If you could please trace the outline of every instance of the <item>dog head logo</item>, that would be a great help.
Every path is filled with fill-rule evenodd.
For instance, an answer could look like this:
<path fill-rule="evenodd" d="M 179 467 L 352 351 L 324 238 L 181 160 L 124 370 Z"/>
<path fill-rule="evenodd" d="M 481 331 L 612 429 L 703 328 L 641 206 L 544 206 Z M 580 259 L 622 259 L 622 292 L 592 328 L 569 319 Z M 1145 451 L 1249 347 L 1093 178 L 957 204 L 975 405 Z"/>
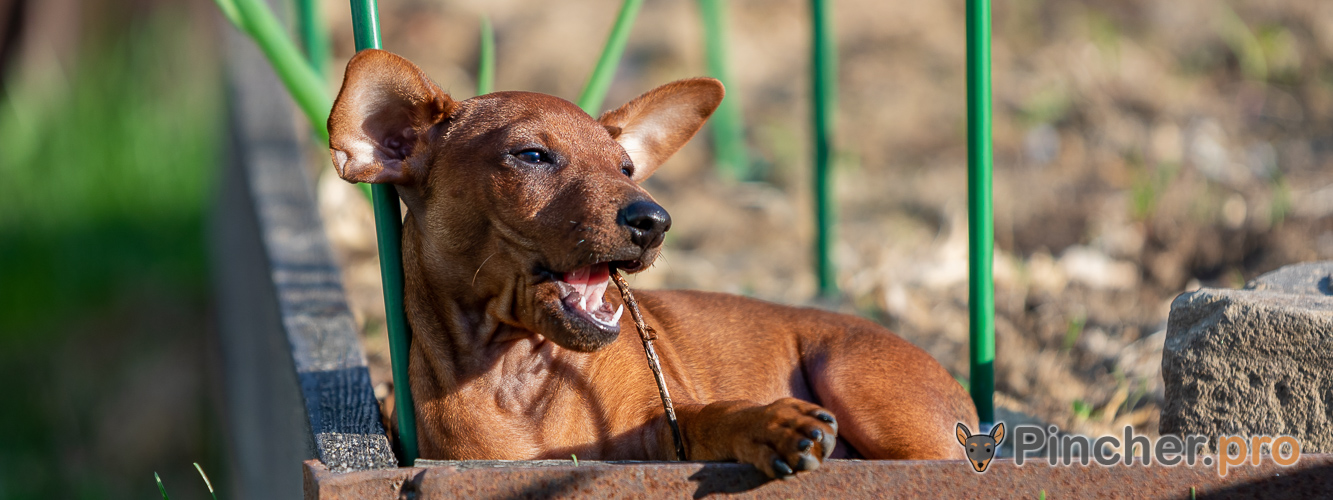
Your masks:
<path fill-rule="evenodd" d="M 984 472 L 993 458 L 1004 435 L 1004 423 L 997 423 L 988 435 L 972 435 L 969 429 L 960 422 L 956 428 L 956 433 L 959 443 L 965 448 L 968 460 L 976 472 Z"/>

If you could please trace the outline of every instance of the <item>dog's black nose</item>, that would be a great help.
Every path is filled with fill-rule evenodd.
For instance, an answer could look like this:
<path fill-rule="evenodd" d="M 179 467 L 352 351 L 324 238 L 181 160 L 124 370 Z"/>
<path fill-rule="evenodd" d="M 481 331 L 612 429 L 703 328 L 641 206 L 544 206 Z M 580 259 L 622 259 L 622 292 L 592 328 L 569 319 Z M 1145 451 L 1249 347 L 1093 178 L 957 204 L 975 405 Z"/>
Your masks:
<path fill-rule="evenodd" d="M 651 248 L 661 244 L 664 234 L 671 226 L 670 216 L 666 210 L 655 202 L 644 200 L 640 200 L 632 203 L 621 209 L 618 216 L 618 222 L 629 229 L 632 243 L 646 249 Z"/>

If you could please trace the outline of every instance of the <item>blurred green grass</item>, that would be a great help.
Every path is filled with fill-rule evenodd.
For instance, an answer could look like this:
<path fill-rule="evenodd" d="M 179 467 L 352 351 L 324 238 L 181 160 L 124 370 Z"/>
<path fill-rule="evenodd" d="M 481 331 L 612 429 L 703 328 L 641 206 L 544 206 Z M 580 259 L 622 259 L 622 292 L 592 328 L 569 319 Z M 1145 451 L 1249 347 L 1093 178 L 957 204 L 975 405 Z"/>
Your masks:
<path fill-rule="evenodd" d="M 38 333 L 40 325 L 59 319 L 57 312 L 104 302 L 123 281 L 153 277 L 200 292 L 206 274 L 201 231 L 220 145 L 220 91 L 215 61 L 208 49 L 183 37 L 168 15 L 158 15 L 106 43 L 85 49 L 68 74 L 55 68 L 17 85 L 0 104 L 0 136 L 5 144 L 0 165 L 0 261 L 12 263 L 0 275 L 0 342 L 22 341 Z"/>
<path fill-rule="evenodd" d="M 77 55 L 69 61 L 29 62 L 16 69 L 0 96 L 0 380 L 7 381 L 8 394 L 0 403 L 0 498 L 141 498 L 153 492 L 152 469 L 162 470 L 167 479 L 191 477 L 190 462 L 199 461 L 215 471 L 220 439 L 206 431 L 213 424 L 203 388 L 204 336 L 210 327 L 205 229 L 223 137 L 222 98 L 214 32 L 198 29 L 198 17 L 184 8 L 165 7 L 127 16 L 126 25 L 86 30 Z"/>

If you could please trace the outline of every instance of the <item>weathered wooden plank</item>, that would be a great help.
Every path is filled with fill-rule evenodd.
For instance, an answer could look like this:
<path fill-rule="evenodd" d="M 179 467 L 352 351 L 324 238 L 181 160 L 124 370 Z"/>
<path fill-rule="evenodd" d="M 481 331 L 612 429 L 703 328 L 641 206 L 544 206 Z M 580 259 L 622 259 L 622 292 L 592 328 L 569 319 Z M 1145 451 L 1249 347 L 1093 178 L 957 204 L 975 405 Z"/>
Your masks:
<path fill-rule="evenodd" d="M 230 29 L 227 42 L 232 147 L 216 217 L 214 246 L 220 310 L 220 332 L 238 498 L 291 498 L 301 493 L 299 462 L 317 457 L 333 471 L 361 470 L 396 466 L 396 462 L 381 423 L 357 329 L 346 301 L 341 279 L 315 205 L 312 183 L 303 170 L 305 131 L 294 113 L 295 108 L 266 61 L 250 41 Z"/>

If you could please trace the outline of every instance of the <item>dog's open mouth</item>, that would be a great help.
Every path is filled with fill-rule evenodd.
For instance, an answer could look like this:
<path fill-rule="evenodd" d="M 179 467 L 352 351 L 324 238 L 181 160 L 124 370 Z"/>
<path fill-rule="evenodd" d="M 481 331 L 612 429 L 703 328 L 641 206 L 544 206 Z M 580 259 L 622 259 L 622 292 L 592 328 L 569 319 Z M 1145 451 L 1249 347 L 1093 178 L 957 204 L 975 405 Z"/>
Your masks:
<path fill-rule="evenodd" d="M 612 282 L 610 273 L 623 271 L 629 273 L 641 271 L 647 268 L 641 256 L 631 254 L 627 260 L 599 259 L 576 268 L 564 267 L 565 271 L 539 269 L 535 277 L 540 285 L 537 297 L 541 302 L 538 327 L 533 330 L 565 348 L 581 352 L 592 352 L 608 345 L 618 337 L 621 331 L 620 323 L 624 308 L 605 301 L 606 294 Z"/>
<path fill-rule="evenodd" d="M 591 322 L 600 329 L 607 331 L 619 331 L 619 320 L 623 312 L 623 305 L 612 311 L 610 304 L 602 301 L 610 282 L 611 263 L 597 263 L 567 272 L 555 280 L 561 299 L 566 311 Z"/>

